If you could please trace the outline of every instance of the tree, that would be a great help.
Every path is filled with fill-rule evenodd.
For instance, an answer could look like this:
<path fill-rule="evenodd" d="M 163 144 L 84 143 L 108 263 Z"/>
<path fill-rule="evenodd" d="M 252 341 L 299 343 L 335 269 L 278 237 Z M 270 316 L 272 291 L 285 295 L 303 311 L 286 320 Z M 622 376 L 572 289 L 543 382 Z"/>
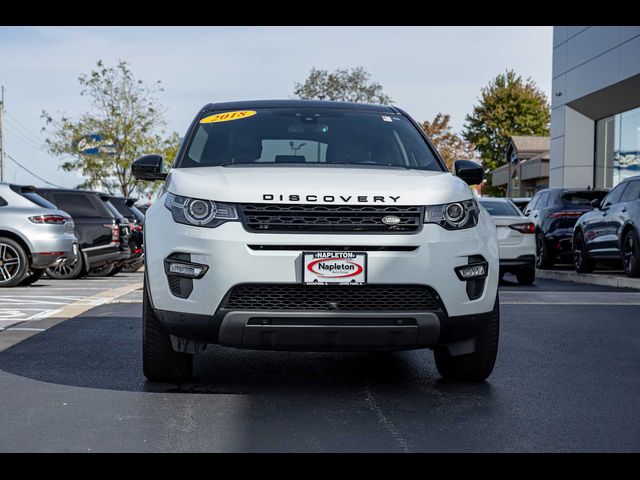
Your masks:
<path fill-rule="evenodd" d="M 510 137 L 514 135 L 524 135 L 545 136 L 549 135 L 550 109 L 546 96 L 530 78 L 524 80 L 512 70 L 508 70 L 503 74 L 499 74 L 485 87 L 481 91 L 481 97 L 479 103 L 473 107 L 473 113 L 466 116 L 462 134 L 465 140 L 474 144 L 481 158 L 483 165 L 487 172 L 494 170 L 506 162 L 505 153 Z M 491 191 L 490 178 L 484 191 Z"/>
<path fill-rule="evenodd" d="M 460 135 L 453 132 L 450 123 L 450 115 L 439 113 L 434 118 L 432 122 L 425 121 L 420 125 L 433 142 L 444 160 L 448 168 L 452 171 L 454 159 L 471 159 L 475 156 L 474 146 L 463 139 Z"/>
<path fill-rule="evenodd" d="M 154 191 L 159 186 L 145 184 L 132 177 L 130 170 L 131 161 L 148 152 L 164 154 L 166 161 L 171 162 L 181 139 L 176 132 L 165 138 L 163 128 L 166 124 L 163 117 L 164 112 L 155 95 L 162 90 L 159 80 L 150 86 L 134 77 L 126 61 L 121 61 L 114 67 L 106 67 L 100 59 L 89 75 L 81 75 L 78 79 L 82 88 L 81 95 L 90 97 L 92 109 L 74 120 L 60 114 L 58 119 L 44 111 L 41 116 L 46 122 L 42 130 L 47 134 L 46 144 L 50 154 L 66 158 L 61 167 L 66 171 L 79 170 L 86 179 L 79 188 L 106 189 L 109 193 L 129 196 L 134 193 L 144 194 Z"/>
<path fill-rule="evenodd" d="M 393 100 L 383 92 L 383 88 L 379 83 L 370 81 L 371 76 L 363 66 L 347 69 L 338 69 L 330 73 L 326 70 L 313 68 L 304 83 L 295 82 L 294 94 L 297 98 L 371 103 L 390 104 Z"/>

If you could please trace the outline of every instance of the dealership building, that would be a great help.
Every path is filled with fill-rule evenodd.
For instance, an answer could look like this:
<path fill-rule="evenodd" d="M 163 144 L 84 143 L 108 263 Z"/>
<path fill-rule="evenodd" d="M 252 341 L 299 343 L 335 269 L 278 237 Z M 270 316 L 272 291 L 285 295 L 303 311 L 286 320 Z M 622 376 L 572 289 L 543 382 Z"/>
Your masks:
<path fill-rule="evenodd" d="M 549 187 L 574 187 L 611 188 L 627 177 L 640 174 L 640 26 L 555 26 L 553 33 L 553 55 L 551 105 L 552 109 L 549 166 Z"/>

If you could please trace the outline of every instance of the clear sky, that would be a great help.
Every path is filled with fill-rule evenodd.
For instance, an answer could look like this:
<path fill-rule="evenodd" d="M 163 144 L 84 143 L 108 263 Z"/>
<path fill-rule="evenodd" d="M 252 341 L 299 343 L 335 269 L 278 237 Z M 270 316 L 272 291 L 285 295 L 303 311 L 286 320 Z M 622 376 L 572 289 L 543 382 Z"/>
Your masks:
<path fill-rule="evenodd" d="M 83 27 L 0 27 L 0 80 L 5 86 L 5 149 L 8 154 L 39 175 L 56 184 L 71 187 L 80 182 L 79 174 L 62 172 L 58 159 L 50 157 L 43 148 L 41 111 L 62 112 L 73 118 L 88 108 L 87 100 L 81 96 L 77 76 L 90 71 L 98 59 L 112 66 L 120 59 L 130 62 L 134 75 L 149 83 L 160 79 L 165 89 L 158 97 L 166 109 L 167 131 L 177 130 L 182 136 L 198 109 L 208 102 L 253 99 L 286 98 L 292 96 L 295 81 L 303 82 L 312 67 L 331 70 L 363 65 L 398 105 L 419 121 L 431 119 L 439 112 L 450 113 L 455 131 L 461 131 L 466 113 L 470 113 L 483 87 L 497 74 L 511 67 L 524 77 L 531 77 L 549 97 L 551 87 L 552 27 Z M 5 159 L 5 181 L 43 186 L 40 181 Z"/>

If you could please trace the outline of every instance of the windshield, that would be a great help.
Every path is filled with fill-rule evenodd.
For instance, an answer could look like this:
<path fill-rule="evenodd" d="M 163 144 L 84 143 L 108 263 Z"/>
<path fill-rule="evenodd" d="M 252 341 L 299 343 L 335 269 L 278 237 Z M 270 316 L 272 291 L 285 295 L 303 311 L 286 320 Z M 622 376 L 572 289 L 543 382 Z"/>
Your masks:
<path fill-rule="evenodd" d="M 486 208 L 490 215 L 495 216 L 521 216 L 520 210 L 515 207 L 511 202 L 505 201 L 480 200 L 480 203 Z"/>
<path fill-rule="evenodd" d="M 401 115 L 389 113 L 367 112 L 325 108 L 270 108 L 235 112 L 206 113 L 200 122 L 186 153 L 176 164 L 176 168 L 247 164 L 256 166 L 283 165 L 350 165 L 410 168 L 438 171 L 442 170 L 428 144 L 410 121 Z"/>

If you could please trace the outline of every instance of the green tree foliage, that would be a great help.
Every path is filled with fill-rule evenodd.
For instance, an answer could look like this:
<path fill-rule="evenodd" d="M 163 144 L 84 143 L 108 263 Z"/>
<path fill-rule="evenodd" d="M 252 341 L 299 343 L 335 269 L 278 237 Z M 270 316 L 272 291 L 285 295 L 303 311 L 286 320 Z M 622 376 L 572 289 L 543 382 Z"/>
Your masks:
<path fill-rule="evenodd" d="M 146 195 L 159 187 L 138 181 L 131 175 L 130 167 L 133 160 L 149 152 L 164 154 L 166 162 L 171 163 L 179 145 L 180 138 L 176 132 L 164 137 L 165 121 L 163 117 L 164 112 L 156 97 L 162 89 L 159 81 L 149 86 L 133 76 L 127 62 L 121 61 L 114 67 L 106 67 L 100 59 L 89 75 L 81 75 L 78 80 L 82 88 L 81 95 L 86 96 L 91 100 L 91 110 L 82 114 L 75 120 L 58 113 L 58 119 L 43 110 L 42 115 L 46 123 L 42 130 L 47 136 L 46 144 L 50 154 L 63 158 L 62 168 L 66 171 L 79 171 L 87 179 L 78 187 L 102 190 L 106 190 L 110 193 L 128 196 L 136 193 Z M 101 148 L 97 154 L 89 154 L 79 151 L 78 142 L 92 134 L 100 135 L 104 141 L 113 146 L 108 149 Z"/>
<path fill-rule="evenodd" d="M 479 103 L 473 107 L 473 113 L 466 116 L 462 134 L 465 140 L 474 144 L 481 158 L 483 165 L 487 172 L 497 168 L 506 162 L 505 153 L 510 137 L 514 135 L 528 135 L 545 136 L 549 135 L 550 109 L 546 95 L 537 86 L 530 78 L 524 80 L 512 70 L 508 70 L 503 74 L 499 74 L 486 87 L 482 88 Z"/>
<path fill-rule="evenodd" d="M 450 115 L 446 114 L 438 113 L 431 122 L 425 120 L 420 126 L 430 138 L 443 158 L 449 170 L 453 170 L 453 161 L 459 159 L 473 159 L 475 154 L 473 145 L 465 141 L 462 136 L 452 131 L 450 124 Z"/>
<path fill-rule="evenodd" d="M 391 98 L 383 92 L 383 88 L 379 83 L 370 81 L 371 76 L 363 66 L 347 69 L 338 69 L 331 73 L 326 70 L 313 68 L 304 83 L 295 82 L 294 94 L 297 98 L 339 101 L 374 103 L 387 105 L 392 102 Z"/>

